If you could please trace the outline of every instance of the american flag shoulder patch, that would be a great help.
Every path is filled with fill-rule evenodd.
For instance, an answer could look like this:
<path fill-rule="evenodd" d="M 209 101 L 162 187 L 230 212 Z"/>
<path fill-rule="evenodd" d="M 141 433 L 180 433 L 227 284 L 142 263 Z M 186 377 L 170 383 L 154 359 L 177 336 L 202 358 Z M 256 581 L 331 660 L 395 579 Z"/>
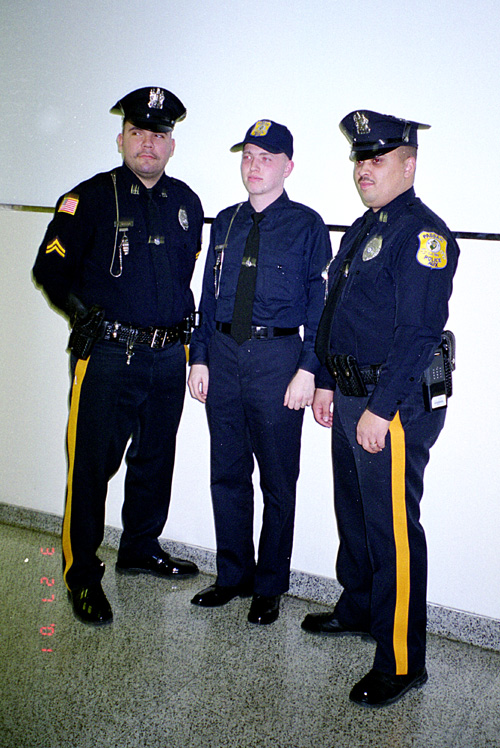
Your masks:
<path fill-rule="evenodd" d="M 71 215 L 75 215 L 79 202 L 79 196 L 73 193 L 67 193 L 64 197 L 59 207 L 58 212 L 66 213 Z"/>
<path fill-rule="evenodd" d="M 46 250 L 46 254 L 52 253 L 54 251 L 62 257 L 65 258 L 65 251 L 66 251 L 64 247 L 57 236 L 52 242 L 47 245 Z"/>

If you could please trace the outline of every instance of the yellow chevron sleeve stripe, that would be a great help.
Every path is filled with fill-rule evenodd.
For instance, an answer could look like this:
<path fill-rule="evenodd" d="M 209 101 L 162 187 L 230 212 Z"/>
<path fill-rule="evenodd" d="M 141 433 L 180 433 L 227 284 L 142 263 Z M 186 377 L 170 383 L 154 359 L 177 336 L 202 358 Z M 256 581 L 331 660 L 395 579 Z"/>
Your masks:
<path fill-rule="evenodd" d="M 46 254 L 52 253 L 54 251 L 62 257 L 64 258 L 66 250 L 61 243 L 57 236 L 51 243 L 47 245 L 46 250 Z"/>

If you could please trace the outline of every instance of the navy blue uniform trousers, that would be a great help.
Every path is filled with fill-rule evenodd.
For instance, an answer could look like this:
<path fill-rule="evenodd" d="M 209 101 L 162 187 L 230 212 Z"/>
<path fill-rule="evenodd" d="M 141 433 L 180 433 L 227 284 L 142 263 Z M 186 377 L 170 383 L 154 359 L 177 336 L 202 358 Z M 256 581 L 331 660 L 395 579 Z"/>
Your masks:
<path fill-rule="evenodd" d="M 427 557 L 425 533 L 420 523 L 420 502 L 423 492 L 423 477 L 430 450 L 444 424 L 445 409 L 429 413 L 424 410 L 421 385 L 417 384 L 391 423 L 385 447 L 380 453 L 373 455 L 364 450 L 356 441 L 356 427 L 369 398 L 346 397 L 336 390 L 332 436 L 332 448 L 334 475 L 334 496 L 340 543 L 337 561 L 337 577 L 344 589 L 335 609 L 338 619 L 349 628 L 370 632 L 377 644 L 374 667 L 389 674 L 408 674 L 421 668 L 425 665 Z"/>
<path fill-rule="evenodd" d="M 254 585 L 255 594 L 271 596 L 288 591 L 294 525 L 296 486 L 299 473 L 300 449 L 303 409 L 295 411 L 283 405 L 286 388 L 295 374 L 302 345 L 299 335 L 265 340 L 249 340 L 239 346 L 231 337 L 216 331 L 209 345 L 209 383 L 207 401 L 207 414 L 211 440 L 211 487 L 217 546 L 217 583 L 222 586 Z M 253 538 L 254 520 L 254 499 L 252 477 L 254 466 L 254 454 L 258 462 L 263 500 L 263 519 L 256 562 Z"/>
<path fill-rule="evenodd" d="M 167 518 L 175 453 L 176 436 L 184 402 L 186 357 L 184 346 L 178 343 L 161 350 L 152 350 L 145 346 L 136 346 L 128 366 L 125 345 L 98 341 L 86 362 L 71 356 L 71 369 L 73 376 L 67 437 L 68 461 L 68 481 L 63 529 L 64 580 L 70 590 L 100 582 L 105 569 L 96 554 L 104 535 L 105 503 L 109 480 L 119 469 L 125 450 L 127 466 L 122 514 L 123 528 L 119 553 L 151 553 L 158 549 L 158 540 Z"/>

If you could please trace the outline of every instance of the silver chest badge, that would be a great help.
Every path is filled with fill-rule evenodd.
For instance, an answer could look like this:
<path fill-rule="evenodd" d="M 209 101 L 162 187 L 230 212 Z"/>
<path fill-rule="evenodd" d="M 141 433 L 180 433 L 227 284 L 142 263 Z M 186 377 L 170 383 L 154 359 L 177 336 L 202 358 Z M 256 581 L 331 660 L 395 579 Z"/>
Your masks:
<path fill-rule="evenodd" d="M 383 241 L 382 236 L 376 235 L 370 239 L 367 243 L 364 248 L 362 257 L 363 261 L 368 261 L 372 259 L 378 255 L 381 250 Z"/>
<path fill-rule="evenodd" d="M 188 232 L 189 226 L 189 224 L 187 212 L 184 206 L 179 207 L 178 216 L 179 223 L 184 230 Z"/>

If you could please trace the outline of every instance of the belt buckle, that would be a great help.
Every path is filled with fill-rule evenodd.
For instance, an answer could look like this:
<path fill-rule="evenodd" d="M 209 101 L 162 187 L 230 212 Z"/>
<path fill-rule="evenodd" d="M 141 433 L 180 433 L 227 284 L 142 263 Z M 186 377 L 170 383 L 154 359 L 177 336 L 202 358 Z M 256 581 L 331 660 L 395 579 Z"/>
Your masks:
<path fill-rule="evenodd" d="M 154 328 L 154 330 L 150 347 L 153 349 L 159 349 L 163 347 L 168 334 L 168 328 Z M 159 338 L 157 342 L 157 337 Z"/>
<path fill-rule="evenodd" d="M 267 339 L 269 336 L 269 328 L 266 326 L 253 326 L 252 329 L 252 337 L 256 339 Z"/>

